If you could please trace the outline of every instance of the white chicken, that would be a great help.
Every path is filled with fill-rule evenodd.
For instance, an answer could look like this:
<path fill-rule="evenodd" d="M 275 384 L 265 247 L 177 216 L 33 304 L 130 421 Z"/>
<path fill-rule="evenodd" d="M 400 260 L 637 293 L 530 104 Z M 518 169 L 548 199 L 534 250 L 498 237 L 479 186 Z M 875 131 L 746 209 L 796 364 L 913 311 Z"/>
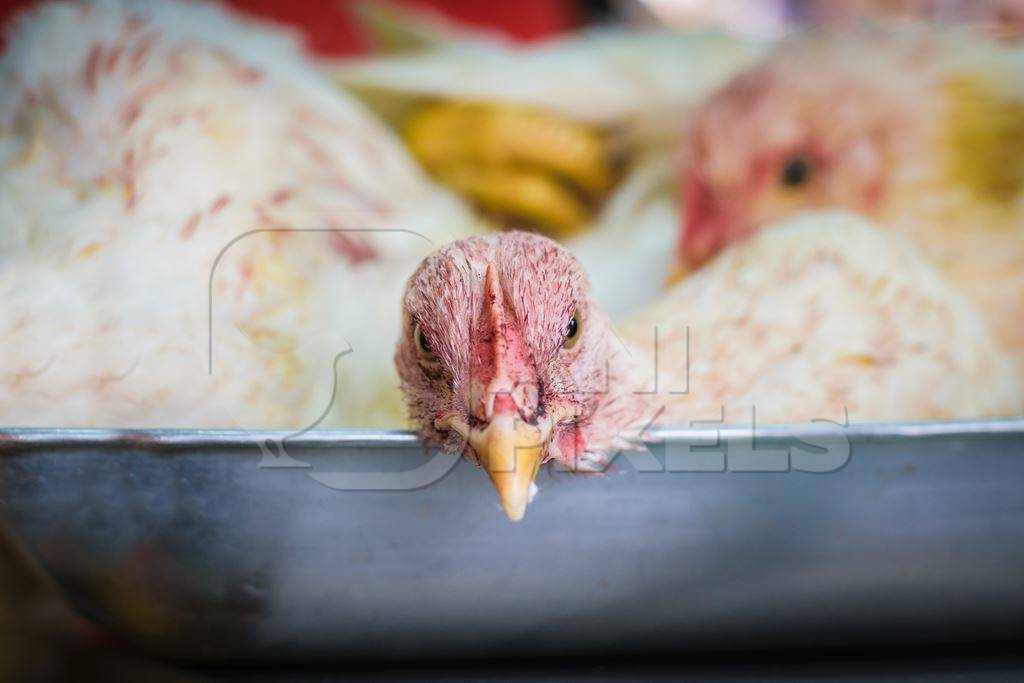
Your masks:
<path fill-rule="evenodd" d="M 460 202 L 428 181 L 395 138 L 358 104 L 327 82 L 289 36 L 199 3 L 96 0 L 84 4 L 47 4 L 20 18 L 0 63 L 0 300 L 0 426 L 124 427 L 304 427 L 325 414 L 322 425 L 402 425 L 398 385 L 390 359 L 402 280 L 431 245 L 469 234 L 475 223 Z M 331 405 L 337 361 L 337 396 Z"/>
<path fill-rule="evenodd" d="M 755 68 L 741 74 L 707 100 L 694 116 L 682 153 L 686 217 L 680 232 L 680 261 L 686 269 L 696 267 L 726 245 L 746 237 L 764 225 L 804 210 L 838 208 L 854 211 L 909 239 L 933 265 L 976 303 L 1006 349 L 1024 360 L 1024 137 L 1024 48 L 999 44 L 972 31 L 916 23 L 868 24 L 795 36 Z"/>
<path fill-rule="evenodd" d="M 1024 412 L 1024 390 L 1015 379 L 1016 362 L 1000 348 L 996 335 L 970 300 L 938 272 L 906 239 L 889 234 L 854 215 L 840 211 L 803 214 L 769 227 L 750 242 L 729 250 L 674 288 L 659 301 L 620 327 L 621 339 L 649 355 L 657 327 L 659 359 L 646 367 L 657 370 L 662 425 L 685 425 L 694 420 L 722 419 L 732 423 L 746 423 L 756 408 L 756 420 L 767 422 L 918 420 L 1012 416 Z"/>
<path fill-rule="evenodd" d="M 1012 363 L 968 300 L 899 237 L 874 228 L 853 215 L 828 213 L 798 217 L 734 246 L 665 296 L 660 302 L 614 331 L 589 294 L 586 273 L 567 251 L 546 238 L 522 233 L 476 237 L 447 246 L 428 257 L 409 280 L 396 359 L 411 414 L 425 441 L 468 456 L 486 468 L 511 520 L 522 518 L 539 465 L 550 459 L 575 470 L 602 467 L 619 449 L 643 433 L 644 425 L 687 426 L 694 422 L 750 425 L 754 409 L 758 423 L 830 420 L 842 424 L 882 420 L 970 418 L 1019 415 L 1024 405 Z"/>

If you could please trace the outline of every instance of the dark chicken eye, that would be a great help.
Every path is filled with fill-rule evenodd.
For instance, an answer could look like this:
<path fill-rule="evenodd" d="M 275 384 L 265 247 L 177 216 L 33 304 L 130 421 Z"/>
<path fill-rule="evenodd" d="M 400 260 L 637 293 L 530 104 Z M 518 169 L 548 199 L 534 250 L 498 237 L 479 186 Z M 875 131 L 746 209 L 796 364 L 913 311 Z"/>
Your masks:
<path fill-rule="evenodd" d="M 782 170 L 781 177 L 782 184 L 787 187 L 798 187 L 806 183 L 809 179 L 811 170 L 810 165 L 806 158 L 802 156 L 796 156 L 788 161 Z"/>
<path fill-rule="evenodd" d="M 414 337 L 417 348 L 422 356 L 433 357 L 433 352 L 429 342 L 421 326 L 417 324 L 414 331 Z"/>
<path fill-rule="evenodd" d="M 581 326 L 579 320 L 580 317 L 578 309 L 568 323 L 565 333 L 565 338 L 563 344 L 563 348 L 570 349 L 576 344 L 580 336 L 581 330 Z"/>

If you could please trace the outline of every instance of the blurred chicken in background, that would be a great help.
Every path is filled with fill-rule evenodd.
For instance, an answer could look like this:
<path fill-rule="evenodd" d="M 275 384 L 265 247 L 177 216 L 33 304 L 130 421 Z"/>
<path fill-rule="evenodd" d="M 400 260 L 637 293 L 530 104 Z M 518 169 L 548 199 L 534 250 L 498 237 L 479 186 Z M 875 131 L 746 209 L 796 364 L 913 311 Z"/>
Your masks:
<path fill-rule="evenodd" d="M 851 26 L 867 20 L 900 20 L 915 19 L 943 25 L 967 25 L 991 37 L 1007 40 L 1017 40 L 1024 36 L 1024 2 L 1020 0 L 639 0 L 619 4 L 624 8 L 632 8 L 629 14 L 649 17 L 666 25 L 682 28 L 718 28 L 734 34 L 777 38 L 791 32 L 808 28 Z"/>
<path fill-rule="evenodd" d="M 473 219 L 460 203 L 425 179 L 396 138 L 352 99 L 329 84 L 286 35 L 202 4 L 101 1 L 44 5 L 15 24 L 0 66 L 0 329 L 5 344 L 0 366 L 0 424 L 11 426 L 98 427 L 304 427 L 325 413 L 325 425 L 392 426 L 402 424 L 397 382 L 386 346 L 396 333 L 392 320 L 402 279 L 431 245 L 472 232 Z M 339 388 L 332 404 L 335 360 L 350 348 L 352 357 L 337 359 Z"/>
<path fill-rule="evenodd" d="M 1024 356 L 1024 51 L 994 43 L 968 30 L 936 29 L 914 23 L 828 30 L 796 38 L 762 64 L 736 78 L 701 107 L 689 134 L 683 178 L 685 215 L 680 257 L 689 268 L 698 266 L 726 246 L 749 235 L 766 223 L 808 208 L 842 207 L 867 215 L 910 239 L 934 265 L 974 300 L 1009 350 Z"/>
<path fill-rule="evenodd" d="M 834 25 L 860 21 L 867 17 L 891 19 L 922 19 L 941 24 L 962 24 L 969 25 L 994 38 L 1009 40 L 1018 40 L 1024 36 L 1024 2 L 1020 0 L 807 0 L 794 3 L 794 10 L 800 20 L 807 25 Z"/>

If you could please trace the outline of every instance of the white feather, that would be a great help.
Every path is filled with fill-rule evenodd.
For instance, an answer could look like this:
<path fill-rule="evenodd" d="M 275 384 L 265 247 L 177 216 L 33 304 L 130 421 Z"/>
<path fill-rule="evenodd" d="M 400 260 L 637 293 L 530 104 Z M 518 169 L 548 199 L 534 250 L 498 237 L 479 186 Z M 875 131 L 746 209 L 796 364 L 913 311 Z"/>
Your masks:
<path fill-rule="evenodd" d="M 355 102 L 324 79 L 288 35 L 236 18 L 211 5 L 97 0 L 87 3 L 46 5 L 20 20 L 0 67 L 0 334 L 6 344 L 0 364 L 0 424 L 7 426 L 304 427 L 327 409 L 334 382 L 333 361 L 349 344 L 353 351 L 339 360 L 338 397 L 322 425 L 402 425 L 402 409 L 391 359 L 402 281 L 432 246 L 470 233 L 473 220 L 460 203 L 428 182 L 394 137 Z M 212 293 L 212 375 L 209 371 L 209 308 Z M 371 232 L 331 234 L 337 228 Z"/>

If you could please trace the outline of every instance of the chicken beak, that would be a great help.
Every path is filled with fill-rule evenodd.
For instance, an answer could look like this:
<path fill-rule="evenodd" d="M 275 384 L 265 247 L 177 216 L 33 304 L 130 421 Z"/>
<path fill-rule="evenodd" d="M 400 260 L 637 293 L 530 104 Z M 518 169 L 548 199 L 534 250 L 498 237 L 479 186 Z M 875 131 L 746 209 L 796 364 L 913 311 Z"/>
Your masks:
<path fill-rule="evenodd" d="M 486 470 L 498 493 L 502 505 L 509 519 L 515 523 L 523 518 L 530 497 L 531 485 L 537 474 L 552 431 L 552 421 L 542 419 L 535 425 L 528 424 L 515 413 L 496 413 L 485 429 L 471 429 L 469 441 L 481 464 Z"/>

